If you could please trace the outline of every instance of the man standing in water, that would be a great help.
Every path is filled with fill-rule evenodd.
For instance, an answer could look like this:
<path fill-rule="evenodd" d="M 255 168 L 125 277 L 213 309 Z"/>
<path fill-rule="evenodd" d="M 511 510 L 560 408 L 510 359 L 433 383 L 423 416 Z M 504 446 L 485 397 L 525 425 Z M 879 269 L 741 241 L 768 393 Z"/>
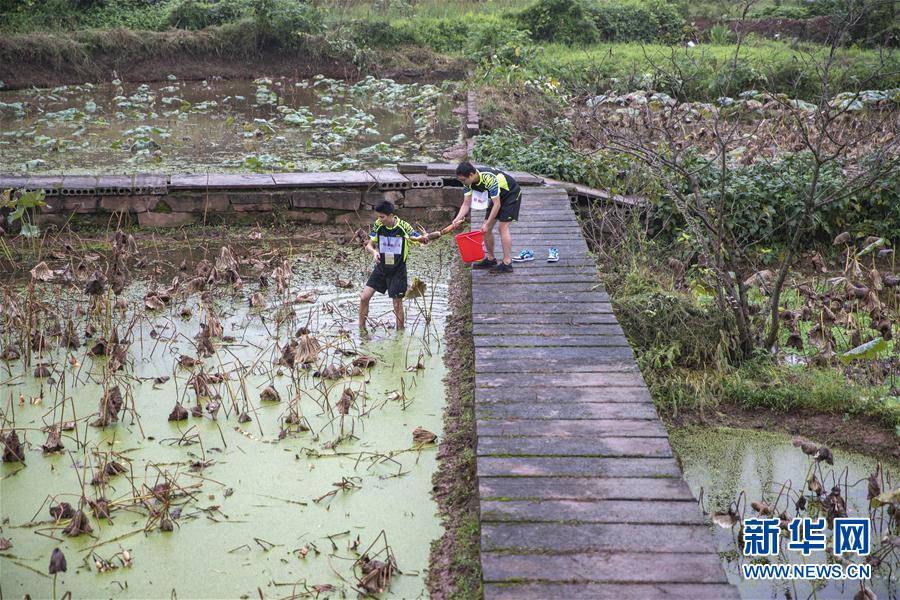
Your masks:
<path fill-rule="evenodd" d="M 374 257 L 374 267 L 360 298 L 359 321 L 359 329 L 365 333 L 371 297 L 377 292 L 382 294 L 387 293 L 392 300 L 398 330 L 404 329 L 404 319 L 403 300 L 407 290 L 407 263 L 410 242 L 427 244 L 431 236 L 418 234 L 411 224 L 399 218 L 395 213 L 395 206 L 389 201 L 383 201 L 375 207 L 377 218 L 370 231 L 369 238 L 365 248 Z"/>
<path fill-rule="evenodd" d="M 514 178 L 500 170 L 491 168 L 476 169 L 470 162 L 461 162 L 456 169 L 456 176 L 463 183 L 465 192 L 463 203 L 454 221 L 454 225 L 462 223 L 471 208 L 473 191 L 486 192 L 490 201 L 481 230 L 484 234 L 486 258 L 472 266 L 478 269 L 488 269 L 497 274 L 512 272 L 511 239 L 510 224 L 518 219 L 521 201 L 521 190 Z M 503 260 L 499 264 L 494 255 L 494 242 L 493 227 L 498 221 L 503 255 Z"/>

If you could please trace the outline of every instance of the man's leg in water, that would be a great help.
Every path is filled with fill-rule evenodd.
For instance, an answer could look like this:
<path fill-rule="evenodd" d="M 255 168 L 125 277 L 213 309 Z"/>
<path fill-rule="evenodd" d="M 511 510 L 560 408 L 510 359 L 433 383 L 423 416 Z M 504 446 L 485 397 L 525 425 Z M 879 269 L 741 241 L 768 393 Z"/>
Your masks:
<path fill-rule="evenodd" d="M 366 324 L 369 311 L 369 304 L 372 297 L 376 291 L 373 287 L 366 286 L 363 291 L 360 298 L 359 319 L 359 326 L 360 330 L 365 331 L 367 330 Z"/>
<path fill-rule="evenodd" d="M 396 320 L 396 326 L 397 330 L 403 330 L 405 327 L 405 318 L 403 304 L 403 297 L 393 298 L 393 302 L 394 312 Z"/>

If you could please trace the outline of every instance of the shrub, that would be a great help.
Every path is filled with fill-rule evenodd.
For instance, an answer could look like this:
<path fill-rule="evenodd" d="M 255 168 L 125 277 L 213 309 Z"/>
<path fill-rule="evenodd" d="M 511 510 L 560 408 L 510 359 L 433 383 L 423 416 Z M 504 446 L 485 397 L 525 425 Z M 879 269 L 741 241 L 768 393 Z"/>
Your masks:
<path fill-rule="evenodd" d="M 848 17 L 854 22 L 849 27 L 849 42 L 872 45 L 879 44 L 897 45 L 900 40 L 900 25 L 898 21 L 900 9 L 896 8 L 896 3 L 889 0 L 819 0 L 809 5 L 809 12 L 813 15 L 828 17 L 838 23 L 843 23 Z"/>
<path fill-rule="evenodd" d="M 670 43 L 678 41 L 682 36 L 684 22 L 676 7 L 664 0 L 619 1 L 605 2 L 592 6 L 591 13 L 603 40 L 622 42 L 629 41 L 641 41 L 646 42 L 657 41 Z"/>
<path fill-rule="evenodd" d="M 252 0 L 254 18 L 257 30 L 257 42 L 262 47 L 290 48 L 302 45 L 301 33 L 318 33 L 322 31 L 323 25 L 323 19 L 321 13 L 308 3 L 289 0 Z"/>
<path fill-rule="evenodd" d="M 532 45 L 526 32 L 510 26 L 509 21 L 493 15 L 477 16 L 470 13 L 456 18 L 420 18 L 413 20 L 404 19 L 396 21 L 358 22 L 353 25 L 354 34 L 359 42 L 374 47 L 391 47 L 399 45 L 419 44 L 439 52 L 463 53 L 469 58 L 479 62 L 487 60 L 496 55 L 505 63 L 520 62 L 529 54 L 528 50 Z"/>
<path fill-rule="evenodd" d="M 787 154 L 772 162 L 758 162 L 747 166 L 731 167 L 726 188 L 726 205 L 732 207 L 729 226 L 737 238 L 749 244 L 760 243 L 771 245 L 783 243 L 803 212 L 804 195 L 811 185 L 812 161 L 808 153 Z M 900 173 L 895 171 L 884 175 L 870 188 L 820 208 L 813 214 L 811 228 L 805 238 L 807 245 L 827 241 L 844 229 L 862 235 L 877 235 L 896 240 L 900 229 L 900 210 L 895 196 L 900 186 Z M 658 224 L 674 237 L 680 232 L 683 222 L 669 199 L 661 196 L 656 202 Z M 844 185 L 845 175 L 842 165 L 831 163 L 823 168 L 819 176 L 820 194 L 825 195 L 830 190 L 838 190 Z M 700 187 L 704 194 L 710 196 L 718 194 L 718 167 L 709 167 L 699 172 Z"/>
<path fill-rule="evenodd" d="M 207 2 L 194 0 L 182 0 L 171 8 L 166 21 L 168 26 L 182 29 L 197 30 L 234 21 L 250 13 L 251 9 L 249 0 L 216 0 Z"/>
<path fill-rule="evenodd" d="M 753 18 L 767 18 L 790 19 L 805 19 L 810 16 L 810 12 L 808 6 L 794 5 L 777 5 L 773 4 L 764 6 L 756 10 L 751 11 L 749 16 Z"/>
<path fill-rule="evenodd" d="M 533 39 L 538 41 L 555 42 L 571 45 L 596 42 L 599 38 L 598 30 L 595 21 L 591 17 L 589 9 L 579 0 L 539 0 L 518 14 L 518 20 L 521 26 L 529 31 Z"/>
<path fill-rule="evenodd" d="M 375 48 L 387 48 L 418 43 L 415 32 L 411 27 L 399 26 L 385 19 L 362 19 L 349 23 L 354 38 L 359 43 Z"/>

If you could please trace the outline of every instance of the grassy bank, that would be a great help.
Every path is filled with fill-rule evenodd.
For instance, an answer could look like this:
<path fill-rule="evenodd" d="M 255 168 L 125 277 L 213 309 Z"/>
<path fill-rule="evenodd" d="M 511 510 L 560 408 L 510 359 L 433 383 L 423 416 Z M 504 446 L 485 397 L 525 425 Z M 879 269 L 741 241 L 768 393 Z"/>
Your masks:
<path fill-rule="evenodd" d="M 108 78 L 112 70 L 129 78 L 153 79 L 162 68 L 156 64 L 188 61 L 191 70 L 229 77 L 242 76 L 235 64 L 246 63 L 269 74 L 306 74 L 320 71 L 347 77 L 359 72 L 376 73 L 429 72 L 461 75 L 467 68 L 476 70 L 475 85 L 530 84 L 557 86 L 570 93 L 654 88 L 689 101 L 728 93 L 721 76 L 722 67 L 734 59 L 736 47 L 728 34 L 692 42 L 696 36 L 683 15 L 671 7 L 658 15 L 656 5 L 638 2 L 605 16 L 606 5 L 587 4 L 587 14 L 573 17 L 551 2 L 545 5 L 509 0 L 370 4 L 331 2 L 316 5 L 279 0 L 221 0 L 217 2 L 112 0 L 102 3 L 85 2 L 78 10 L 66 0 L 33 5 L 17 0 L 18 9 L 5 12 L 0 27 L 0 79 L 9 85 L 72 83 L 80 78 L 93 81 Z M 812 97 L 817 74 L 810 60 L 826 51 L 823 47 L 794 40 L 779 41 L 751 36 L 742 41 L 737 77 L 730 82 L 731 93 L 756 87 L 779 91 L 801 98 Z M 883 72 L 868 82 L 871 89 L 900 87 L 900 61 L 893 53 L 881 54 L 878 49 L 847 46 L 838 50 L 837 81 L 865 79 L 882 59 L 887 62 Z M 546 10 L 554 29 L 543 28 L 539 10 Z M 641 24 L 648 18 L 656 24 L 648 29 Z M 584 29 L 593 33 L 581 40 Z M 653 74 L 662 68 L 666 76 Z"/>
<path fill-rule="evenodd" d="M 715 420 L 715 414 L 734 408 L 746 415 L 789 414 L 829 415 L 839 420 L 864 419 L 900 437 L 900 380 L 891 374 L 895 353 L 889 345 L 876 360 L 820 363 L 793 353 L 787 347 L 788 331 L 782 332 L 778 353 L 760 353 L 748 359 L 735 360 L 731 324 L 703 289 L 702 278 L 688 274 L 685 282 L 679 284 L 671 268 L 666 266 L 670 254 L 648 243 L 625 251 L 620 247 L 611 254 L 609 248 L 599 250 L 601 276 L 610 295 L 615 312 L 633 348 L 656 405 L 664 417 L 677 420 L 692 415 Z M 848 339 L 836 348 L 839 355 L 853 346 Z M 807 280 L 812 277 L 807 273 L 797 279 Z"/>

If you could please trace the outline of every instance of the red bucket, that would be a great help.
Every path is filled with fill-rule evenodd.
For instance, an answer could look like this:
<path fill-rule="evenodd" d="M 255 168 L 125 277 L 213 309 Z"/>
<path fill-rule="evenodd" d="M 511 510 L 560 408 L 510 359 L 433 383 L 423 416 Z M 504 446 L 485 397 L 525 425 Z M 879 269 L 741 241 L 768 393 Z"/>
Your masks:
<path fill-rule="evenodd" d="M 485 253 L 483 245 L 483 233 L 479 230 L 457 234 L 455 237 L 462 260 L 467 263 L 479 261 L 485 258 Z"/>

